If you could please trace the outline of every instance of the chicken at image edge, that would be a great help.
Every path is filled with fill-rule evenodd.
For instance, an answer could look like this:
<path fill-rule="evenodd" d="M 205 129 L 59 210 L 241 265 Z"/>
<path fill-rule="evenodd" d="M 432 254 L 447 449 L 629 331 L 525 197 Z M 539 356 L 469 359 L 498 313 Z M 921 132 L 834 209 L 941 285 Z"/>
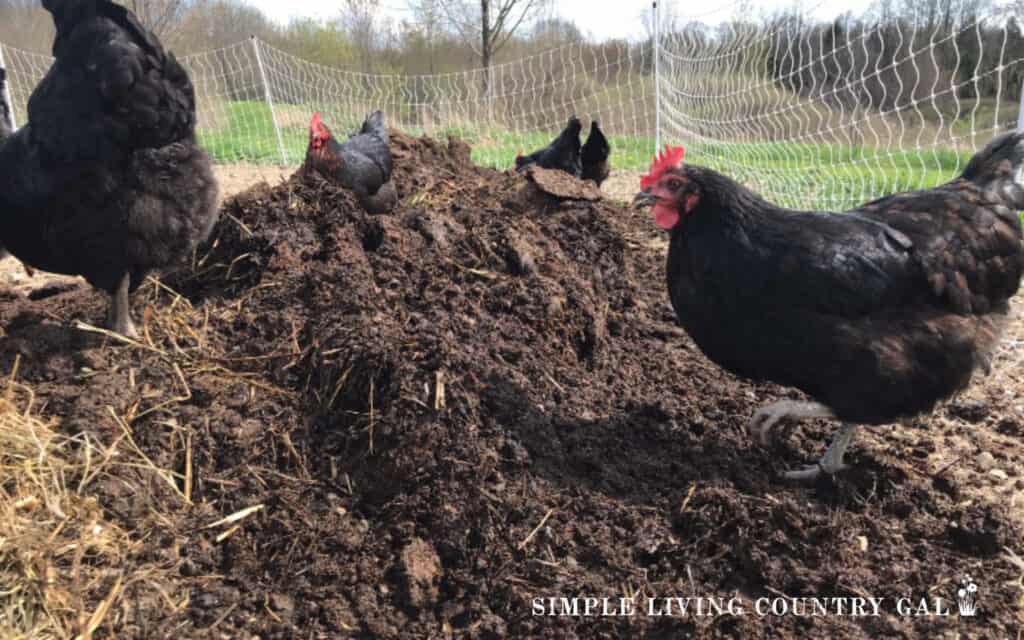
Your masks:
<path fill-rule="evenodd" d="M 0 191 L 0 243 L 23 263 L 50 272 L 81 276 L 113 297 L 107 322 L 112 329 L 129 337 L 137 334 L 130 315 L 129 292 L 138 287 L 150 270 L 168 266 L 192 252 L 209 234 L 217 218 L 217 188 L 208 157 L 195 143 L 195 92 L 185 71 L 128 9 L 107 0 L 43 0 L 43 7 L 51 13 L 55 24 L 54 63 L 29 98 L 26 124 L 0 141 L 0 171 L 5 177 L 5 188 Z"/>
<path fill-rule="evenodd" d="M 362 207 L 370 214 L 388 213 L 397 204 L 398 196 L 392 179 L 393 161 L 390 149 L 388 132 L 384 124 L 382 111 L 378 110 L 367 116 L 359 131 L 340 144 L 322 120 L 319 113 L 314 114 L 310 126 L 309 143 L 304 164 L 304 171 L 314 170 L 327 180 L 354 192 Z"/>
<path fill-rule="evenodd" d="M 667 265 L 669 295 L 679 321 L 708 359 L 740 377 L 794 387 L 809 395 L 815 402 L 780 401 L 757 410 L 749 426 L 763 438 L 781 418 L 836 417 L 843 425 L 817 465 L 785 474 L 792 479 L 809 479 L 844 468 L 843 456 L 857 425 L 879 425 L 924 413 L 967 386 L 975 369 L 987 370 L 1008 314 L 1008 300 L 1017 292 L 1024 267 L 1020 212 L 1024 207 L 1024 130 L 1000 134 L 970 160 L 960 177 L 936 188 L 886 196 L 844 213 L 799 212 L 778 207 L 715 170 L 682 164 L 683 148 L 669 149 L 656 159 L 634 202 L 652 207 L 657 224 L 671 233 Z"/>

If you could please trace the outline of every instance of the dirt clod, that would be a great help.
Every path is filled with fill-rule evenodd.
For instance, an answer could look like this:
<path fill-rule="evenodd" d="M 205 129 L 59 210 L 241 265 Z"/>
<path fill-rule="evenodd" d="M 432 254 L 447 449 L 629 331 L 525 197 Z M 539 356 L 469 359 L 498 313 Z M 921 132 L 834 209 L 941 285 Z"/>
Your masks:
<path fill-rule="evenodd" d="M 429 543 L 419 538 L 415 538 L 401 551 L 401 572 L 402 584 L 409 603 L 413 608 L 424 609 L 434 605 L 438 596 L 438 586 L 441 576 L 441 563 L 437 553 Z"/>
<path fill-rule="evenodd" d="M 555 199 L 566 200 L 599 201 L 603 195 L 594 182 L 577 180 L 568 174 L 560 170 L 546 169 L 531 164 L 524 172 L 529 185 L 525 191 L 529 194 L 544 194 Z"/>

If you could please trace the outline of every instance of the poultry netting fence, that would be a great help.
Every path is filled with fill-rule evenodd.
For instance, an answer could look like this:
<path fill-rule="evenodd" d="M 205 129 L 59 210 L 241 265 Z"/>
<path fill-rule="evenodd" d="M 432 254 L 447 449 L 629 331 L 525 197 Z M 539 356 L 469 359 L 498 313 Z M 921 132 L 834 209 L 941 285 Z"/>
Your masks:
<path fill-rule="evenodd" d="M 758 23 L 734 20 L 722 21 L 714 32 L 688 26 L 663 35 L 659 52 L 660 136 L 670 142 L 682 141 L 693 161 L 717 168 L 783 205 L 840 211 L 893 191 L 932 186 L 956 176 L 974 152 L 997 134 L 1024 121 L 1021 93 L 1024 82 L 1024 36 L 1019 19 L 1005 11 L 980 16 L 951 10 L 943 15 L 937 3 L 918 3 L 919 14 L 863 21 L 848 15 L 828 22 L 801 15 L 786 15 Z"/>
<path fill-rule="evenodd" d="M 476 162 L 499 168 L 511 167 L 515 153 L 540 148 L 555 136 L 570 115 L 599 120 L 613 147 L 613 166 L 620 171 L 642 172 L 659 142 L 685 145 L 688 161 L 718 168 L 785 206 L 839 210 L 894 190 L 931 186 L 951 178 L 991 136 L 1022 119 L 1021 94 L 1024 83 L 1024 37 L 1019 20 L 1008 12 L 989 12 L 983 16 L 921 10 L 921 14 L 868 20 L 847 16 L 833 20 L 818 19 L 810 11 L 754 20 L 725 8 L 688 22 L 668 19 L 671 9 L 648 23 L 657 37 L 601 43 L 575 42 L 485 70 L 417 76 L 361 73 L 309 63 L 255 38 L 217 50 L 181 57 L 196 86 L 200 139 L 216 161 L 298 165 L 304 156 L 310 115 L 317 110 L 337 134 L 354 130 L 370 110 L 383 108 L 388 124 L 414 134 L 457 135 L 471 143 Z M 24 122 L 28 97 L 51 63 L 52 58 L 1 44 L 16 125 Z"/>
<path fill-rule="evenodd" d="M 369 111 L 383 109 L 388 125 L 413 134 L 456 135 L 473 144 L 475 161 L 494 167 L 510 167 L 516 153 L 546 145 L 574 113 L 586 122 L 597 119 L 622 161 L 633 166 L 648 160 L 653 147 L 653 84 L 650 49 L 640 44 L 616 43 L 605 45 L 570 44 L 510 63 L 466 72 L 415 76 L 367 74 L 327 67 L 302 60 L 255 38 L 229 47 L 181 58 L 196 88 L 200 140 L 218 163 L 247 162 L 296 165 L 304 158 L 311 114 L 317 111 L 337 135 L 357 129 Z M 0 44 L 8 66 L 15 120 L 23 122 L 28 95 L 50 66 L 51 58 Z"/>

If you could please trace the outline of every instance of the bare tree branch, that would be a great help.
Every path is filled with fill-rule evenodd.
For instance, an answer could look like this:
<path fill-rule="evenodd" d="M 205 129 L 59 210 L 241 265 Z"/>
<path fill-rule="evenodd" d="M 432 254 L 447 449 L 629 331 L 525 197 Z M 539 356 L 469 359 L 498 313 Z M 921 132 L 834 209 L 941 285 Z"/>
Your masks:
<path fill-rule="evenodd" d="M 481 59 L 482 66 L 489 67 L 494 57 L 528 21 L 537 17 L 539 11 L 548 0 L 472 0 L 438 0 L 446 21 L 467 43 Z M 479 9 L 474 8 L 475 2 L 479 1 Z"/>
<path fill-rule="evenodd" d="M 163 39 L 170 39 L 180 27 L 185 16 L 187 7 L 185 0 L 127 0 L 124 4 L 135 13 L 144 26 Z"/>
<path fill-rule="evenodd" d="M 518 20 L 511 27 L 504 31 L 504 36 L 499 35 L 496 39 L 494 50 L 495 54 L 506 44 L 522 25 L 528 17 L 530 17 L 534 9 L 538 9 L 541 3 L 537 0 L 528 0 L 528 1 L 520 14 Z M 501 25 L 496 28 L 496 33 L 500 33 L 504 28 L 504 18 Z M 510 11 L 514 2 L 510 0 L 509 5 Z"/>
<path fill-rule="evenodd" d="M 478 37 L 479 23 L 472 20 L 465 20 L 466 7 L 456 0 L 441 0 L 439 4 L 443 11 L 446 19 L 449 24 L 454 27 L 459 34 L 471 48 L 476 55 L 482 55 L 482 51 L 479 46 Z M 461 5 L 460 7 L 463 11 L 463 18 L 460 19 L 458 10 L 453 10 L 453 5 Z"/>

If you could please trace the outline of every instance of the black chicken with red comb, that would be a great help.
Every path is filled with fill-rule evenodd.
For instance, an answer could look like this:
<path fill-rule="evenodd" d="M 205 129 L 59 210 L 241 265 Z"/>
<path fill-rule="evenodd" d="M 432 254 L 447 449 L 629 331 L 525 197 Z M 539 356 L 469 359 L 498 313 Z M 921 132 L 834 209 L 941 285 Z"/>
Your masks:
<path fill-rule="evenodd" d="M 782 418 L 830 417 L 842 421 L 842 428 L 817 465 L 785 475 L 804 480 L 843 469 L 843 456 L 857 424 L 876 425 L 923 413 L 966 386 L 977 368 L 986 369 L 1007 317 L 1009 298 L 1017 292 L 1024 267 L 1020 210 L 1024 209 L 1024 130 L 999 135 L 973 157 L 959 177 L 937 188 L 886 196 L 844 213 L 795 212 L 775 205 L 712 169 L 682 164 L 683 148 L 666 149 L 643 179 L 635 202 L 653 206 L 656 223 L 670 233 L 667 270 L 669 294 L 680 323 L 711 361 L 742 377 L 799 388 L 815 402 L 780 401 L 756 411 L 750 426 L 763 437 Z"/>
<path fill-rule="evenodd" d="M 376 110 L 366 118 L 359 132 L 339 143 L 317 113 L 313 116 L 310 127 L 310 139 L 304 166 L 306 170 L 315 170 L 328 180 L 354 192 L 363 208 L 370 213 L 385 213 L 391 211 L 397 203 L 398 197 L 392 178 L 393 165 L 387 129 L 384 124 L 382 111 Z"/>

